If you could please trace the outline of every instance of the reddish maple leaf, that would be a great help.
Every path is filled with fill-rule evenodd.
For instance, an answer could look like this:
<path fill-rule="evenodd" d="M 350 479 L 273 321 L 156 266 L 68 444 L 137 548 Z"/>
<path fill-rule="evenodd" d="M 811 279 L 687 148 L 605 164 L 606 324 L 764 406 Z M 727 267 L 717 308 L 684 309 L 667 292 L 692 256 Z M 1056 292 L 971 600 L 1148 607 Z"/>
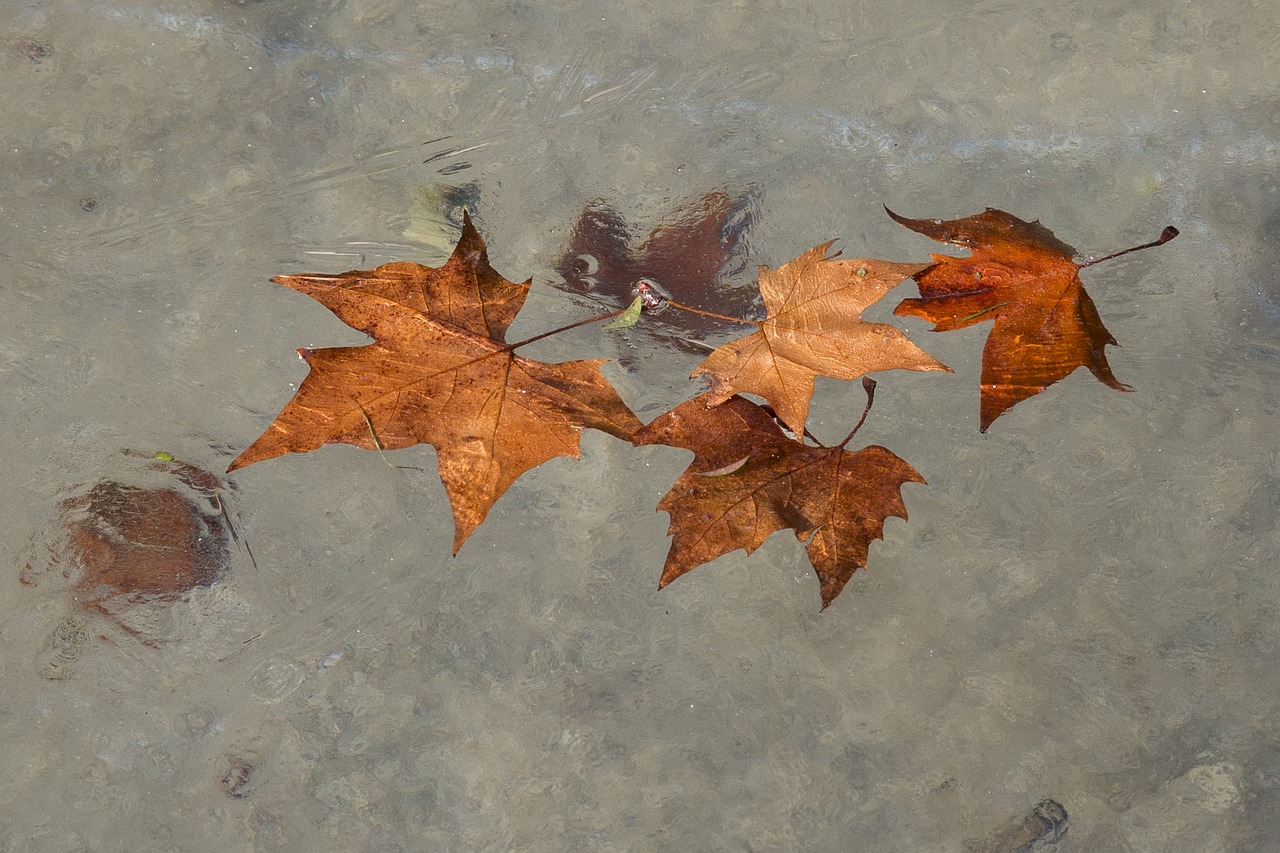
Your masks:
<path fill-rule="evenodd" d="M 899 491 L 905 482 L 926 482 L 909 464 L 885 448 L 873 445 L 854 452 L 843 449 L 853 434 L 835 447 L 810 447 L 787 436 L 767 409 L 736 395 L 710 408 L 707 394 L 678 405 L 632 435 L 635 445 L 662 444 L 694 451 L 694 460 L 657 506 L 670 514 L 671 544 L 659 588 L 708 561 L 740 548 L 750 554 L 777 530 L 792 529 L 805 546 L 811 563 L 820 580 L 822 605 L 825 610 L 859 568 L 866 568 L 870 542 L 882 536 L 884 521 L 888 516 L 908 517 Z"/>
<path fill-rule="evenodd" d="M 600 372 L 601 359 L 548 364 L 519 357 L 502 339 L 526 298 L 530 283 L 510 283 L 489 266 L 485 244 L 465 214 L 461 238 L 447 264 L 437 269 L 406 262 L 390 263 L 368 271 L 280 276 L 272 280 L 313 297 L 349 325 L 374 337 L 372 345 L 298 351 L 311 370 L 288 405 L 263 435 L 230 464 L 228 471 L 283 454 L 306 452 L 337 441 L 371 449 L 395 449 L 428 442 L 437 448 L 439 474 L 448 494 L 455 518 L 454 554 L 485 517 L 495 502 L 521 474 L 556 456 L 579 457 L 581 428 L 591 427 L 625 439 L 641 425 Z"/>
<path fill-rule="evenodd" d="M 837 260 L 829 252 L 831 241 L 813 248 L 776 270 L 761 267 L 758 282 L 768 315 L 755 332 L 719 347 L 696 368 L 692 375 L 712 374 L 714 393 L 709 399 L 714 406 L 740 391 L 755 394 L 772 403 L 782 421 L 796 434 L 803 434 L 816 375 L 850 380 L 871 372 L 893 369 L 950 370 L 914 345 L 903 332 L 890 325 L 863 321 L 860 313 L 898 285 L 925 267 L 867 259 Z"/>
<path fill-rule="evenodd" d="M 1104 348 L 1117 343 L 1105 326 L 1079 278 L 1074 250 L 1037 221 L 1027 222 L 1001 210 L 989 208 L 983 213 L 955 220 L 909 219 L 886 210 L 895 221 L 930 238 L 970 249 L 969 257 L 934 256 L 934 264 L 915 276 L 921 298 L 906 299 L 894 310 L 895 315 L 920 317 L 934 323 L 934 331 L 949 331 L 989 320 L 994 322 L 983 351 L 980 400 L 980 429 L 984 433 L 995 419 L 1014 405 L 1037 394 L 1083 365 L 1103 383 L 1117 390 L 1131 390 L 1113 375 Z"/>

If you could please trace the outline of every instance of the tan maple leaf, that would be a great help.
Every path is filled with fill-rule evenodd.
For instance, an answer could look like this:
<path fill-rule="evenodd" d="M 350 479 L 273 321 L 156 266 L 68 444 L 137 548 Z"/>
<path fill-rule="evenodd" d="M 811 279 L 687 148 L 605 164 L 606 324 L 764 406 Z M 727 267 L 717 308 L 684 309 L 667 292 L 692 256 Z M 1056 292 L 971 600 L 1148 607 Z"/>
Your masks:
<path fill-rule="evenodd" d="M 869 259 L 838 260 L 828 253 L 833 241 L 815 247 L 775 270 L 761 266 L 758 282 L 767 313 L 756 332 L 719 347 L 696 368 L 692 375 L 710 374 L 713 378 L 709 404 L 719 405 L 740 391 L 758 395 L 771 403 L 783 422 L 796 434 L 803 434 L 816 375 L 849 380 L 872 372 L 892 369 L 951 370 L 915 346 L 902 331 L 890 325 L 861 320 L 861 313 L 902 282 L 928 267 Z"/>

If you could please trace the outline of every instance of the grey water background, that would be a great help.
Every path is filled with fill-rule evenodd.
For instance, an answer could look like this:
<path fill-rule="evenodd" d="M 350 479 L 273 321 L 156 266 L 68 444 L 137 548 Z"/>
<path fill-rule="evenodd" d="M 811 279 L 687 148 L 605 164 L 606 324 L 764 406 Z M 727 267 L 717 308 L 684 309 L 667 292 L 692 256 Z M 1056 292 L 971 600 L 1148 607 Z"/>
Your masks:
<path fill-rule="evenodd" d="M 0 172 L 2 564 L 9 567 L 0 613 L 0 850 L 343 849 L 963 850 L 994 836 L 1049 796 L 1071 813 L 1063 851 L 1270 850 L 1280 841 L 1277 392 L 1280 369 L 1280 14 L 1269 2 L 1134 2 L 492 3 L 11 0 L 0 14 Z M 475 183 L 476 219 L 499 272 L 536 283 L 512 340 L 585 315 L 554 287 L 554 264 L 584 203 L 605 197 L 643 232 L 675 203 L 721 187 L 758 194 L 749 257 L 773 266 L 833 237 L 848 255 L 924 261 L 937 245 L 890 222 L 881 204 L 909 216 L 963 217 L 990 205 L 1045 224 L 1088 256 L 1151 240 L 1168 223 L 1183 231 L 1174 243 L 1085 270 L 1084 281 L 1117 340 L 1110 363 L 1135 392 L 1120 395 L 1079 372 L 977 433 L 977 378 L 984 327 L 938 336 L 912 320 L 899 324 L 956 374 L 886 374 L 862 439 L 891 447 L 931 482 L 904 489 L 910 522 L 893 521 L 841 598 L 819 615 L 816 578 L 790 533 L 697 570 L 657 593 L 668 518 L 652 510 L 688 456 L 585 433 L 582 461 L 558 460 L 524 476 L 453 559 L 451 520 L 430 447 L 392 453 L 402 471 L 357 448 L 334 447 L 237 471 L 227 502 L 258 566 L 241 551 L 227 580 L 168 608 L 164 642 L 148 646 L 103 620 L 65 678 L 51 680 L 38 663 L 73 603 L 66 589 L 20 586 L 18 573 L 64 492 L 121 471 L 122 449 L 164 450 L 218 472 L 268 425 L 306 372 L 293 349 L 363 341 L 316 303 L 266 281 L 278 272 L 337 271 L 403 258 L 438 264 L 448 247 L 418 224 L 423 188 Z M 694 392 L 694 356 L 589 329 L 542 341 L 527 354 L 544 359 L 633 356 L 607 372 L 645 421 Z M 810 428 L 827 441 L 841 437 L 862 407 L 856 383 L 819 382 Z M 222 780 L 235 766 L 253 768 L 235 798 Z"/>

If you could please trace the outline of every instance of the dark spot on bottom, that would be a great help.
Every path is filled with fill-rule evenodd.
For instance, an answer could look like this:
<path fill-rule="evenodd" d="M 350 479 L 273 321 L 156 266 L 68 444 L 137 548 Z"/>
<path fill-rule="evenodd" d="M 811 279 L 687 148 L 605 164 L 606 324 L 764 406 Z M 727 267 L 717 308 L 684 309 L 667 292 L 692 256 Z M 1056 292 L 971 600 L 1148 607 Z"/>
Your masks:
<path fill-rule="evenodd" d="M 229 756 L 227 768 L 221 779 L 221 786 L 223 790 L 229 797 L 239 800 L 247 798 L 252 792 L 250 784 L 256 768 L 256 760 L 243 756 Z"/>
<path fill-rule="evenodd" d="M 34 64 L 38 64 L 53 53 L 52 48 L 47 44 L 33 37 L 21 34 L 10 33 L 5 40 L 5 48 L 11 54 L 18 57 L 27 59 Z"/>
<path fill-rule="evenodd" d="M 987 841 L 967 845 L 968 849 L 977 853 L 1029 853 L 1054 844 L 1066 835 L 1068 826 L 1068 814 L 1062 805 L 1051 799 L 1044 799 L 1037 803 L 1019 824 L 1007 830 L 997 833 Z"/>

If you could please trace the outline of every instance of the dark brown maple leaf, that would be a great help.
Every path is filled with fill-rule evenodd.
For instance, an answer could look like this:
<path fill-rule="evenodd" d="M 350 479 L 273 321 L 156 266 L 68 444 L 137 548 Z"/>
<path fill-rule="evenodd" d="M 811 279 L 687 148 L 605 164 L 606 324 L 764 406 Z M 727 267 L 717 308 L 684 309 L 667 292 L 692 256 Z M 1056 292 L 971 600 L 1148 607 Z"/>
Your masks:
<path fill-rule="evenodd" d="M 906 299 L 894 310 L 895 315 L 920 317 L 934 323 L 934 331 L 949 331 L 989 320 L 994 322 L 984 348 L 981 376 L 980 429 L 984 433 L 995 419 L 1014 405 L 1037 394 L 1083 365 L 1103 383 L 1117 390 L 1131 390 L 1114 376 L 1106 358 L 1105 346 L 1116 344 L 1077 275 L 1082 265 L 1071 260 L 1077 252 L 1037 221 L 1027 222 L 1001 210 L 989 208 L 983 213 L 955 220 L 909 219 L 885 209 L 896 222 L 936 240 L 968 248 L 972 254 L 962 258 L 934 255 L 934 264 L 915 276 L 921 297 Z"/>
<path fill-rule="evenodd" d="M 601 199 L 585 206 L 557 268 L 570 292 L 585 294 L 616 307 L 627 304 L 634 297 L 633 286 L 642 278 L 658 284 L 659 288 L 681 302 L 729 316 L 743 316 L 754 308 L 755 296 L 749 289 L 730 287 L 725 282 L 745 268 L 746 233 L 750 225 L 755 197 L 751 192 L 733 197 L 723 191 L 713 191 L 672 211 L 637 245 L 624 217 Z M 683 349 L 690 349 L 689 335 L 699 340 L 728 326 L 705 317 L 681 312 L 664 314 L 650 323 L 651 334 L 657 326 L 656 337 L 672 341 Z"/>
<path fill-rule="evenodd" d="M 739 391 L 760 395 L 775 407 L 781 420 L 796 434 L 803 434 L 816 375 L 850 380 L 871 372 L 893 369 L 950 370 L 914 345 L 903 332 L 890 325 L 861 320 L 861 313 L 895 287 L 925 267 L 868 259 L 839 260 L 828 254 L 831 241 L 813 248 L 776 270 L 760 267 L 759 286 L 768 313 L 756 332 L 721 346 L 697 367 L 692 375 L 712 374 L 715 392 L 709 400 L 716 405 Z"/>
<path fill-rule="evenodd" d="M 632 440 L 635 445 L 662 444 L 694 451 L 695 458 L 657 507 L 671 515 L 669 531 L 673 538 L 660 582 L 660 588 L 702 564 L 739 548 L 750 554 L 777 530 L 792 529 L 805 546 L 821 585 L 822 608 L 829 606 L 857 570 L 866 567 L 870 542 L 882 536 L 884 521 L 888 516 L 908 517 L 899 491 L 905 482 L 925 483 L 917 471 L 886 448 L 874 445 L 855 451 L 844 450 L 845 442 L 833 447 L 812 447 L 787 437 L 769 411 L 737 395 L 711 408 L 707 394 L 678 405 L 635 433 Z"/>
<path fill-rule="evenodd" d="M 485 517 L 495 502 L 521 474 L 556 456 L 578 457 L 582 427 L 591 427 L 625 439 L 641 424 L 598 370 L 603 360 L 572 361 L 553 365 L 518 357 L 502 338 L 527 296 L 529 285 L 509 282 L 489 266 L 485 244 L 465 214 L 461 238 L 447 264 L 437 269 L 406 262 L 386 264 L 370 271 L 280 276 L 272 280 L 313 297 L 349 325 L 372 336 L 375 342 L 364 346 L 299 351 L 311 370 L 288 405 L 263 435 L 230 464 L 229 471 L 286 453 L 303 453 L 337 441 L 371 449 L 395 449 L 428 442 L 437 448 L 439 475 L 448 493 L 455 520 L 454 554 Z"/>

